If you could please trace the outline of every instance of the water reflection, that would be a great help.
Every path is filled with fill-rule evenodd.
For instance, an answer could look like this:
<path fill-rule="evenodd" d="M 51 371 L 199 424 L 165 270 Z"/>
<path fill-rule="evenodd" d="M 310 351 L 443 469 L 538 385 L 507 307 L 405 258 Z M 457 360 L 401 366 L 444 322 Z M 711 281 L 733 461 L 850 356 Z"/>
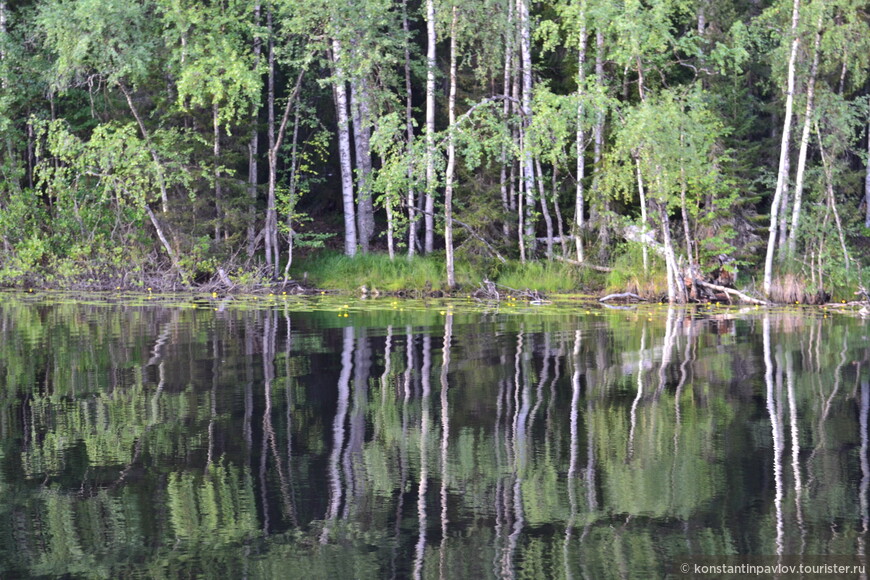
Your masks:
<path fill-rule="evenodd" d="M 34 303 L 0 301 L 1 348 L 0 451 L 0 576 L 173 577 L 198 574 L 237 577 L 614 577 L 659 576 L 682 554 L 865 554 L 870 525 L 868 447 L 869 388 L 867 322 L 843 316 L 828 318 L 797 312 L 683 310 L 598 312 L 587 315 L 548 311 L 527 314 L 463 313 L 450 310 L 353 312 L 353 325 L 329 311 L 297 311 L 285 306 L 256 310 L 137 307 Z"/>

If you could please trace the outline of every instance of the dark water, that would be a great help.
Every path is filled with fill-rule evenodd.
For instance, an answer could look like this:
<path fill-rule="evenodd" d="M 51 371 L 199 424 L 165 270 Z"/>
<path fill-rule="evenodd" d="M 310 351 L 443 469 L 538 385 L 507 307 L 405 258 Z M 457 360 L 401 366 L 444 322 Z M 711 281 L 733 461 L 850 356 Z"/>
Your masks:
<path fill-rule="evenodd" d="M 1 295 L 0 317 L 0 578 L 647 578 L 664 576 L 687 555 L 863 555 L 868 538 L 868 409 L 870 405 L 870 327 L 862 317 L 813 311 L 715 309 L 619 311 L 551 307 L 466 310 L 460 305 L 286 303 L 274 298 L 270 304 L 81 302 Z"/>

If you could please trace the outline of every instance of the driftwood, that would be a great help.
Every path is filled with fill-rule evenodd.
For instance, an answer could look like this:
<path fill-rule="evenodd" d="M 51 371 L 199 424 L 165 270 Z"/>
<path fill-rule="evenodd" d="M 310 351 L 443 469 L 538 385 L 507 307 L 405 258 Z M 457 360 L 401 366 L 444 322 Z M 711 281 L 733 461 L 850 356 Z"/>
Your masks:
<path fill-rule="evenodd" d="M 229 289 L 234 288 L 235 284 L 231 281 L 223 267 L 219 267 L 217 271 L 218 276 L 223 284 Z"/>
<path fill-rule="evenodd" d="M 537 290 L 531 290 L 527 289 L 523 290 L 516 289 L 495 283 L 485 278 L 479 289 L 472 293 L 473 297 L 479 300 L 495 301 L 499 301 L 505 298 L 513 297 L 526 299 L 533 305 L 538 305 L 549 304 L 550 302 L 545 295 Z M 504 288 L 511 292 L 499 292 L 498 287 Z"/>
<path fill-rule="evenodd" d="M 735 289 L 706 282 L 696 279 L 693 283 L 697 286 L 705 289 L 726 294 L 730 301 L 730 296 L 735 296 L 743 302 L 746 303 L 762 305 L 769 305 L 769 303 L 763 300 L 753 298 Z M 612 294 L 599 298 L 599 302 L 605 302 L 610 300 L 623 299 L 633 299 L 639 301 L 646 301 L 636 294 L 629 292 L 620 293 Z"/>
<path fill-rule="evenodd" d="M 715 291 L 724 293 L 730 296 L 732 295 L 737 297 L 741 300 L 748 303 L 762 305 L 769 305 L 769 302 L 751 297 L 735 289 L 709 283 L 698 280 L 694 280 L 695 285 L 710 289 Z"/>
<path fill-rule="evenodd" d="M 647 301 L 636 294 L 628 292 L 623 293 L 612 294 L 608 295 L 599 299 L 600 302 L 605 302 L 609 300 L 615 299 L 630 298 L 640 301 Z"/>

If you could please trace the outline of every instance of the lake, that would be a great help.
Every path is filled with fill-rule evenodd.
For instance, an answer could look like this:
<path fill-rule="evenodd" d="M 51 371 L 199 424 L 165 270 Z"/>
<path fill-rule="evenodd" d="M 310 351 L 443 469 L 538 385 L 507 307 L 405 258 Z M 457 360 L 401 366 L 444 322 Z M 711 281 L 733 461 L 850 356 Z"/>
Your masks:
<path fill-rule="evenodd" d="M 3 293 L 0 304 L 0 578 L 649 578 L 670 575 L 686 558 L 725 557 L 729 561 L 803 561 L 837 554 L 863 562 L 868 536 L 870 346 L 868 321 L 849 311 L 720 307 L 611 309 L 563 304 L 535 307 L 519 303 L 356 301 L 323 297 L 212 298 L 33 295 Z"/>

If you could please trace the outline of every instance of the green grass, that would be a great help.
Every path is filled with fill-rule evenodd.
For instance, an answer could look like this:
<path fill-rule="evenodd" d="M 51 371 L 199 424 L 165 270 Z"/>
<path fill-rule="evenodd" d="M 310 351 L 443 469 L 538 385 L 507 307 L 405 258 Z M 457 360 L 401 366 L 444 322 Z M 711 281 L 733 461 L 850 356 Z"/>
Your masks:
<path fill-rule="evenodd" d="M 392 262 L 387 255 L 378 253 L 357 256 L 350 258 L 333 251 L 322 251 L 295 261 L 290 274 L 300 280 L 307 271 L 309 283 L 319 288 L 344 291 L 357 291 L 362 286 L 384 292 L 410 291 L 427 289 L 446 291 L 446 270 L 443 253 L 414 257 L 398 256 Z M 456 281 L 459 288 L 466 290 L 477 288 L 485 277 L 503 286 L 520 290 L 537 290 L 545 294 L 574 292 L 602 286 L 600 276 L 591 271 L 561 262 L 529 262 L 524 265 L 516 261 L 501 264 L 494 261 L 483 264 L 472 264 L 466 261 L 456 263 Z"/>
<path fill-rule="evenodd" d="M 296 261 L 291 270 L 291 275 L 295 278 L 301 278 L 303 272 L 308 272 L 309 282 L 319 288 L 354 291 L 364 285 L 370 290 L 393 292 L 403 290 L 421 290 L 430 285 L 433 290 L 446 290 L 446 269 L 444 264 L 443 255 L 417 256 L 410 258 L 406 256 L 397 256 L 393 261 L 385 254 L 374 253 L 356 256 L 351 258 L 335 252 L 321 252 Z M 458 285 L 464 287 L 477 285 L 483 276 L 474 274 L 468 264 L 456 264 L 456 280 Z"/>
<path fill-rule="evenodd" d="M 546 294 L 557 293 L 571 293 L 590 288 L 602 286 L 599 277 L 593 271 L 575 266 L 562 262 L 528 262 L 524 264 L 517 262 L 510 262 L 502 267 L 495 277 L 495 281 L 500 285 L 519 290 L 536 290 Z"/>

